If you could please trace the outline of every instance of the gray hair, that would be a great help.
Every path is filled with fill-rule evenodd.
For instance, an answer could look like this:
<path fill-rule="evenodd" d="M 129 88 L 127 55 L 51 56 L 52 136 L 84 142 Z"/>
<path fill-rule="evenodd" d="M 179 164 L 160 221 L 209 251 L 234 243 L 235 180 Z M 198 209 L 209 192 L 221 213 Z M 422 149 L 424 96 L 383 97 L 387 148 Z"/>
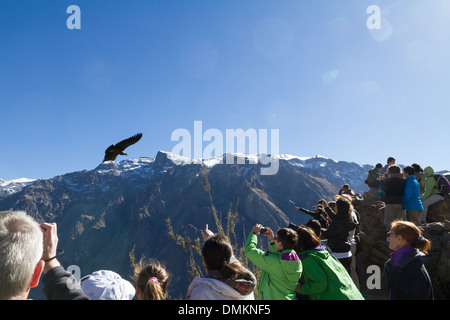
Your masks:
<path fill-rule="evenodd" d="M 22 211 L 5 211 L 0 213 L 0 298 L 1 300 L 18 298 L 27 291 L 31 282 L 36 266 L 41 258 L 43 253 L 43 234 L 37 221 Z"/>

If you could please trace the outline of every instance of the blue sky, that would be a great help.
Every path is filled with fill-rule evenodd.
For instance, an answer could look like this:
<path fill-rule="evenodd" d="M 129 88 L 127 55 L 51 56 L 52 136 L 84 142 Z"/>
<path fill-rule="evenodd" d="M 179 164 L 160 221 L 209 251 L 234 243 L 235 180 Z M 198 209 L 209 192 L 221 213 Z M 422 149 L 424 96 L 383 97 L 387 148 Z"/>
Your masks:
<path fill-rule="evenodd" d="M 409 165 L 414 162 L 440 170 L 450 169 L 450 154 L 448 129 L 450 88 L 450 0 L 363 1 L 270 0 L 179 0 L 163 1 L 149 0 L 111 1 L 1 0 L 0 8 L 0 178 L 49 178 L 70 172 L 93 169 L 101 163 L 106 147 L 138 132 L 145 134 L 139 142 L 128 149 L 128 158 L 154 157 L 159 150 L 171 151 L 177 142 L 171 141 L 171 132 L 182 127 L 193 133 L 194 121 L 202 121 L 204 130 L 215 128 L 225 133 L 225 129 L 279 129 L 279 153 L 306 157 L 319 154 L 333 159 L 366 164 L 385 163 L 388 156 L 394 156 L 398 163 Z M 75 4 L 81 8 L 81 30 L 69 30 L 66 25 L 68 6 Z M 368 30 L 366 20 L 371 16 L 366 11 L 371 4 L 381 7 L 381 30 Z"/>

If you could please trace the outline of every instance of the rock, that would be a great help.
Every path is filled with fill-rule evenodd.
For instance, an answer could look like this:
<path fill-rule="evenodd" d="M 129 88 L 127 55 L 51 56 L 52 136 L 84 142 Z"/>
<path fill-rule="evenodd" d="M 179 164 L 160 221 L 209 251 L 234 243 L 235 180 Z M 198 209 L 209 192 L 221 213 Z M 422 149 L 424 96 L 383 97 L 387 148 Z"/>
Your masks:
<path fill-rule="evenodd" d="M 441 234 L 444 230 L 444 223 L 442 222 L 432 222 L 434 223 L 430 223 L 426 224 L 426 230 L 431 233 L 436 233 Z"/>
<path fill-rule="evenodd" d="M 444 223 L 444 231 L 449 231 L 450 229 L 450 222 L 449 220 L 445 220 Z"/>
<path fill-rule="evenodd" d="M 430 206 L 427 215 L 427 222 L 442 222 L 446 220 L 450 220 L 450 196 L 448 193 L 444 198 L 444 200 L 438 202 Z"/>

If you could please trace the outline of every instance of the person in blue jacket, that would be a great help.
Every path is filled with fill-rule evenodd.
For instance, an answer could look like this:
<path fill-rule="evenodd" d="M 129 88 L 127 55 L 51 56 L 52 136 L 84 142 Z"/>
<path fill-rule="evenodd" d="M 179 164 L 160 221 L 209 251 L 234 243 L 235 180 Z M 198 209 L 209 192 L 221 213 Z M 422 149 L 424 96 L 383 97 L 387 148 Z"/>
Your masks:
<path fill-rule="evenodd" d="M 421 199 L 420 188 L 419 184 L 415 177 L 415 170 L 412 166 L 408 166 L 403 169 L 405 180 L 404 188 L 402 195 L 402 209 L 406 211 L 407 220 L 412 222 L 417 225 L 421 225 L 420 220 L 421 213 L 424 209 Z"/>

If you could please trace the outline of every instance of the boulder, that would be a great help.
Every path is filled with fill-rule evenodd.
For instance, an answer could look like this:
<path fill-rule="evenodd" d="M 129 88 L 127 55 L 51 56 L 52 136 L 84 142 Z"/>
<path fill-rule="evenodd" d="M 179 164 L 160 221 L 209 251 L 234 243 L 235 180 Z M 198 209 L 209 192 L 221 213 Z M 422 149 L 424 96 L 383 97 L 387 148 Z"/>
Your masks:
<path fill-rule="evenodd" d="M 427 215 L 427 222 L 441 222 L 446 220 L 450 220 L 450 195 L 449 194 L 445 195 L 444 200 L 438 202 L 430 206 Z"/>

